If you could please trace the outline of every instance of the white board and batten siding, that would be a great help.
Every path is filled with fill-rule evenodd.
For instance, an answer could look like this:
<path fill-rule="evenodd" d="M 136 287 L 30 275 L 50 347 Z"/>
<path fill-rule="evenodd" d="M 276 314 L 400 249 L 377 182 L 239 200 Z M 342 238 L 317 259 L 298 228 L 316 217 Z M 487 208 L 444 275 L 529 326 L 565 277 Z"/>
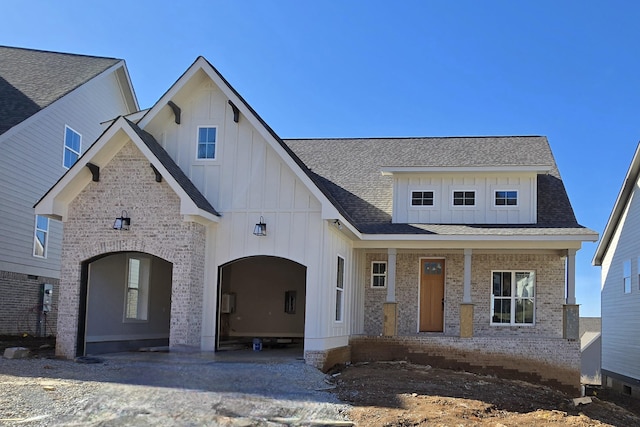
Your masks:
<path fill-rule="evenodd" d="M 640 196 L 637 183 L 629 203 L 620 219 L 619 224 L 611 240 L 611 244 L 602 261 L 602 280 L 603 286 L 601 296 L 602 335 L 602 369 L 640 380 L 640 361 L 637 356 L 640 352 L 640 280 Z M 631 262 L 631 293 L 625 293 L 624 286 L 624 264 L 627 260 Z"/>
<path fill-rule="evenodd" d="M 394 199 L 393 222 L 398 223 L 483 224 L 530 224 L 536 222 L 536 175 L 532 173 L 509 174 L 503 173 L 474 173 L 455 173 L 394 174 Z M 411 196 L 413 191 L 432 191 L 434 195 L 434 202 L 432 206 L 411 206 Z M 475 191 L 475 206 L 453 206 L 453 191 Z M 495 206 L 495 191 L 517 191 L 517 206 Z"/>
<path fill-rule="evenodd" d="M 81 152 L 85 151 L 100 135 L 104 130 L 102 122 L 130 111 L 115 73 L 110 72 L 91 80 L 0 136 L 0 144 L 2 151 L 0 158 L 0 198 L 3 202 L 0 206 L 0 270 L 40 276 L 58 278 L 60 274 L 60 262 L 62 231 L 62 223 L 50 219 L 46 258 L 33 256 L 35 217 L 33 206 L 64 173 L 63 159 L 65 124 L 81 135 Z"/>
<path fill-rule="evenodd" d="M 305 348 L 309 350 L 322 350 L 348 343 L 352 307 L 350 266 L 352 253 L 350 241 L 338 231 L 332 223 L 322 219 L 322 204 L 251 122 L 240 115 L 239 123 L 233 122 L 233 111 L 222 91 L 204 75 L 200 74 L 181 89 L 173 99 L 181 109 L 181 124 L 176 124 L 169 109 L 159 115 L 144 128 L 157 137 L 165 149 L 203 194 L 222 215 L 218 224 L 209 226 L 207 245 L 206 279 L 203 320 L 203 349 L 210 349 L 214 346 L 218 268 L 226 263 L 246 257 L 262 255 L 280 257 L 294 261 L 306 267 L 306 293 Z M 217 128 L 216 160 L 198 160 L 196 154 L 198 129 L 202 126 Z M 343 321 L 335 321 L 335 301 L 338 254 L 345 259 L 345 289 L 343 305 Z M 253 235 L 254 226 L 262 218 L 267 225 L 267 236 L 259 237 Z"/>

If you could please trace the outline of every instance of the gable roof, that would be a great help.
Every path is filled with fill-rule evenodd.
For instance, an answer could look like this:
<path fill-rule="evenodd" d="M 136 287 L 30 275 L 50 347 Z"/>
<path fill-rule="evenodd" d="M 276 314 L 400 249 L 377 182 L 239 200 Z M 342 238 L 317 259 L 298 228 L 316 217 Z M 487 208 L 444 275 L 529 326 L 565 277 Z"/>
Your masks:
<path fill-rule="evenodd" d="M 510 136 L 504 137 L 387 138 L 289 139 L 283 140 L 307 166 L 314 182 L 332 197 L 341 208 L 343 214 L 364 234 L 485 234 L 486 230 L 494 234 L 524 234 L 539 233 L 544 229 L 551 234 L 571 234 L 588 232 L 577 222 L 546 137 L 538 136 Z M 401 167 L 509 170 L 533 166 L 532 170 L 538 170 L 538 223 L 530 225 L 412 225 L 391 223 L 393 178 L 382 174 L 381 170 Z"/>
<path fill-rule="evenodd" d="M 131 140 L 156 169 L 181 200 L 181 214 L 200 217 L 207 221 L 218 221 L 219 214 L 162 147 L 157 142 L 154 137 L 123 117 L 119 117 L 110 126 L 86 151 L 76 162 L 47 192 L 34 206 L 37 215 L 45 215 L 59 219 L 65 216 L 68 205 L 91 180 L 91 174 L 85 166 L 90 162 L 101 168 L 110 161 L 113 156 L 121 147 L 125 139 L 117 137 L 123 133 Z"/>
<path fill-rule="evenodd" d="M 0 135 L 23 121 L 116 64 L 123 61 L 119 59 L 60 53 L 4 46 L 0 46 Z"/>
<path fill-rule="evenodd" d="M 626 207 L 629 203 L 637 182 L 640 177 L 640 142 L 636 149 L 630 165 L 616 200 L 593 258 L 591 263 L 595 266 L 601 266 L 614 234 L 618 226 Z"/>

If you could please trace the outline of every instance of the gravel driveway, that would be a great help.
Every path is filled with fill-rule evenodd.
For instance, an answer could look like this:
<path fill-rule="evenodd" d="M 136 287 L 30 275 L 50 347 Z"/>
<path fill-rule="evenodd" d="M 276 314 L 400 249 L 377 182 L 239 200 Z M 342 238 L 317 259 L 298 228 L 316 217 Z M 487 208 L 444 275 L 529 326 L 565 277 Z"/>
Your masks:
<path fill-rule="evenodd" d="M 349 408 L 330 393 L 330 377 L 307 365 L 299 358 L 274 351 L 273 356 L 266 351 L 257 353 L 247 350 L 230 352 L 224 355 L 220 353 L 132 353 L 104 356 L 102 363 L 91 364 L 49 359 L 32 359 L 10 360 L 0 358 L 0 425 L 35 426 L 245 426 L 345 425 L 343 413 Z"/>

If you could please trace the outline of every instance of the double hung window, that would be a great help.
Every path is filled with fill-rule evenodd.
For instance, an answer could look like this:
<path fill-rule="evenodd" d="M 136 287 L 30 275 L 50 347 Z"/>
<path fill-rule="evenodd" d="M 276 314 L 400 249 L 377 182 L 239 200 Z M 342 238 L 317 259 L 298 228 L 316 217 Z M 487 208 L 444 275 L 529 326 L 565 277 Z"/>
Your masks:
<path fill-rule="evenodd" d="M 70 127 L 65 126 L 64 148 L 63 159 L 63 166 L 68 169 L 75 163 L 80 156 L 81 152 L 81 135 Z"/>
<path fill-rule="evenodd" d="M 492 325 L 510 325 L 533 324 L 535 316 L 535 273 L 532 271 L 492 271 L 491 321 Z"/>

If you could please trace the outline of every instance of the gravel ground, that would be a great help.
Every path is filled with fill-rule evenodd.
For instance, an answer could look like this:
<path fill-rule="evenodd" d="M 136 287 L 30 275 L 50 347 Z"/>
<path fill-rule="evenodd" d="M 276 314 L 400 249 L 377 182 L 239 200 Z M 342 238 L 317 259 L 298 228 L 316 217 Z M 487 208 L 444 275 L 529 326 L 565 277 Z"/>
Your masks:
<path fill-rule="evenodd" d="M 345 415 L 349 407 L 338 400 L 329 390 L 333 387 L 330 377 L 292 357 L 272 359 L 261 354 L 262 360 L 243 361 L 242 357 L 223 360 L 206 353 L 131 353 L 103 357 L 103 362 L 92 364 L 41 358 L 11 360 L 0 358 L 0 426 L 251 426 L 344 425 Z"/>

